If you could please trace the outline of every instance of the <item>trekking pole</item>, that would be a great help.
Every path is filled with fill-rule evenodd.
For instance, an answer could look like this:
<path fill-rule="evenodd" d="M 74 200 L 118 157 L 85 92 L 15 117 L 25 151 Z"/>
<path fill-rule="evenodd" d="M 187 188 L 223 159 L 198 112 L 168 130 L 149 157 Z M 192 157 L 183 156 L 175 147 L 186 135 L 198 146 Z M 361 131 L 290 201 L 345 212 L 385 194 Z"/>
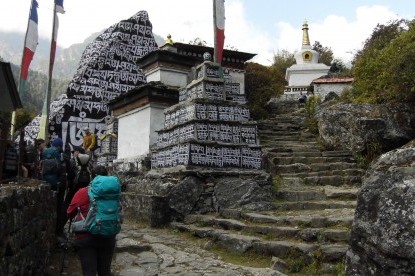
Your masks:
<path fill-rule="evenodd" d="M 66 257 L 69 246 L 69 242 L 71 227 L 72 222 L 73 218 L 72 217 L 69 221 L 69 226 L 65 243 L 63 249 L 63 253 L 61 261 L 60 275 L 66 275 L 65 271 L 64 273 L 65 261 Z"/>

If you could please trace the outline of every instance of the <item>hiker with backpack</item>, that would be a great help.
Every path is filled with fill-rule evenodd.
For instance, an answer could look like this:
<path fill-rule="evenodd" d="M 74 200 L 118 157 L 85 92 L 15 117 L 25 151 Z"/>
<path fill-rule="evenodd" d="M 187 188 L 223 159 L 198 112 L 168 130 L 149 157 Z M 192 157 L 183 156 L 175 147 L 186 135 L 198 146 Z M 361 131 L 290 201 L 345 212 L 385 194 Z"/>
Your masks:
<path fill-rule="evenodd" d="M 76 192 L 81 188 L 88 186 L 91 180 L 91 168 L 90 155 L 86 154 L 83 148 L 78 146 L 74 146 L 72 150 L 72 157 L 69 162 L 69 170 L 67 170 L 67 181 L 68 185 L 66 193 L 62 215 L 64 218 L 64 223 L 65 225 L 68 219 L 67 216 L 66 211 Z"/>
<path fill-rule="evenodd" d="M 111 263 L 116 241 L 116 236 L 119 232 L 121 228 L 121 187 L 119 179 L 114 176 L 108 176 L 108 172 L 104 166 L 97 166 L 92 173 L 93 179 L 88 187 L 80 188 L 74 196 L 67 210 L 67 214 L 69 218 L 74 218 L 72 225 L 72 229 L 75 234 L 74 246 L 79 256 L 84 276 L 96 275 L 111 276 Z"/>
<path fill-rule="evenodd" d="M 57 216 L 56 227 L 55 231 L 57 236 L 63 236 L 63 231 L 64 225 L 62 216 L 58 215 L 62 213 L 62 211 L 64 196 L 66 188 L 66 178 L 64 158 L 62 151 L 63 147 L 63 141 L 59 138 L 55 138 L 52 142 L 50 147 L 43 150 L 40 163 L 41 175 L 41 179 L 47 182 L 50 186 L 51 190 L 56 191 L 57 207 L 56 212 Z"/>

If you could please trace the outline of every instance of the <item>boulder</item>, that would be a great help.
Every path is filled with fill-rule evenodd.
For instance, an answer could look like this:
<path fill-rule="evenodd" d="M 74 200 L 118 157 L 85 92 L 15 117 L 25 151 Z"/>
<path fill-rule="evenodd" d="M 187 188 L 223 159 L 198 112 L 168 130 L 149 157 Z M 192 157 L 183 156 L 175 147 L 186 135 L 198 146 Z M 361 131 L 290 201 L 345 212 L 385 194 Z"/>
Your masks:
<path fill-rule="evenodd" d="M 346 149 L 355 152 L 363 152 L 371 151 L 385 152 L 400 147 L 415 137 L 415 114 L 412 106 L 402 104 L 398 106 L 343 103 L 331 104 L 328 103 L 320 105 L 316 113 L 316 118 L 318 122 L 318 127 L 321 139 L 327 148 L 342 149 Z"/>
<path fill-rule="evenodd" d="M 415 275 L 415 269 L 415 149 L 415 139 L 405 146 L 386 153 L 372 163 L 365 176 L 361 190 L 358 196 L 357 206 L 351 234 L 350 247 L 346 255 L 347 275 Z"/>

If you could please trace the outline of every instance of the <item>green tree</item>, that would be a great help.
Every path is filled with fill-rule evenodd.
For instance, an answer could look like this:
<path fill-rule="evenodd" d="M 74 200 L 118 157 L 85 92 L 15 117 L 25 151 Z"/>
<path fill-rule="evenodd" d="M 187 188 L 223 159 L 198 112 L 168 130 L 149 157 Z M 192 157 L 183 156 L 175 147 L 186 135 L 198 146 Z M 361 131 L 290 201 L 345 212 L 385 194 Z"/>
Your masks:
<path fill-rule="evenodd" d="M 336 58 L 334 58 L 332 62 L 331 67 L 329 73 L 329 75 L 339 77 L 350 77 L 352 76 L 351 69 L 346 66 L 343 61 L 343 60 Z"/>
<path fill-rule="evenodd" d="M 284 80 L 285 80 L 286 69 L 296 63 L 295 59 L 294 54 L 286 50 L 282 50 L 277 52 L 273 59 L 273 63 L 271 67 L 272 67 L 274 71 L 280 75 L 282 75 Z"/>
<path fill-rule="evenodd" d="M 268 113 L 266 109 L 266 104 L 270 99 L 270 98 L 278 95 L 278 93 L 282 93 L 281 87 L 277 81 L 278 77 L 275 73 L 275 71 L 268 67 L 255 63 L 248 63 L 246 67 L 245 82 L 245 92 L 247 97 L 248 103 L 251 113 L 252 119 L 262 119 L 267 117 Z"/>
<path fill-rule="evenodd" d="M 362 50 L 357 53 L 353 61 L 352 72 L 355 78 L 352 94 L 355 101 L 360 102 L 378 103 L 395 102 L 413 102 L 415 99 L 415 61 L 413 58 L 415 54 L 415 21 L 408 21 L 403 19 L 393 21 L 386 25 L 378 25 L 374 30 L 371 36 L 366 41 Z"/>
<path fill-rule="evenodd" d="M 322 45 L 319 41 L 315 41 L 315 42 L 312 47 L 312 49 L 318 52 L 320 56 L 319 58 L 319 62 L 322 63 L 323 63 L 329 66 L 331 65 L 334 58 L 333 57 L 333 52 L 331 48 L 322 46 Z"/>

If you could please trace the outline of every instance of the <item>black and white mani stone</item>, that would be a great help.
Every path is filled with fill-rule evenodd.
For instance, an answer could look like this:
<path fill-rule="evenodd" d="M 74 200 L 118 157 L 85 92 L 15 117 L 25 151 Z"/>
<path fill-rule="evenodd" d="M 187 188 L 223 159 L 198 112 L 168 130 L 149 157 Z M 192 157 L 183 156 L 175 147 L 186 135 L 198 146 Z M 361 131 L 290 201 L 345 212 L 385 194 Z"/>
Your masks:
<path fill-rule="evenodd" d="M 196 166 L 222 168 L 241 168 L 258 170 L 262 168 L 262 154 L 261 149 L 258 145 L 257 132 L 257 127 L 255 123 L 250 121 L 250 115 L 249 108 L 243 104 L 245 98 L 243 94 L 239 94 L 239 85 L 233 84 L 230 76 L 217 64 L 206 60 L 202 65 L 198 66 L 196 72 L 197 79 L 179 91 L 179 103 L 165 110 L 165 120 L 164 129 L 158 132 L 157 146 L 152 153 L 152 168 L 165 168 L 179 166 Z"/>
<path fill-rule="evenodd" d="M 87 126 L 99 137 L 107 132 L 107 123 L 110 119 L 110 112 L 107 106 L 108 101 L 114 99 L 141 84 L 146 82 L 146 78 L 136 63 L 138 59 L 151 52 L 158 49 L 152 31 L 152 26 L 146 11 L 141 11 L 130 18 L 115 24 L 106 30 L 87 46 L 81 58 L 79 66 L 72 80 L 69 84 L 66 94 L 62 95 L 58 100 L 51 104 L 50 121 L 49 130 L 52 136 L 60 136 L 68 147 L 82 145 L 82 128 Z"/>

